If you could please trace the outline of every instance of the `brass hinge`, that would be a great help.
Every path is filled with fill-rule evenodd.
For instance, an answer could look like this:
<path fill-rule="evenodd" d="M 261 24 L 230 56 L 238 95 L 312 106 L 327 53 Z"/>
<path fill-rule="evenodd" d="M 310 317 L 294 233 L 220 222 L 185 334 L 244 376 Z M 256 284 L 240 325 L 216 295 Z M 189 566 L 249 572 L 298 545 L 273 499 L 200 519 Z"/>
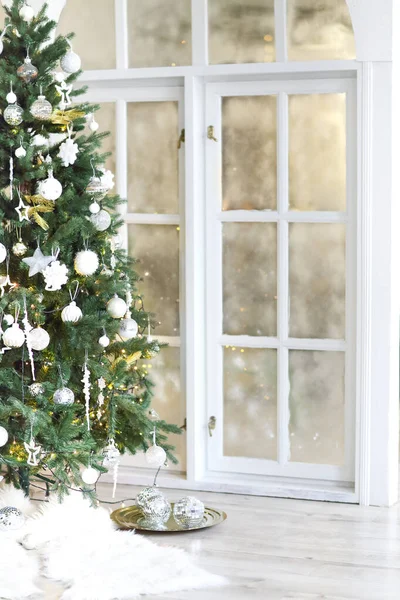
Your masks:
<path fill-rule="evenodd" d="M 207 129 L 207 135 L 208 139 L 212 140 L 216 142 L 218 141 L 214 134 L 214 126 L 210 125 Z"/>
<path fill-rule="evenodd" d="M 186 431 L 187 429 L 187 418 L 185 418 L 184 421 L 183 425 L 179 428 Z"/>
<path fill-rule="evenodd" d="M 185 143 L 185 129 L 182 129 L 180 135 L 180 136 L 177 143 L 177 148 L 180 149 L 182 145 L 182 143 Z"/>

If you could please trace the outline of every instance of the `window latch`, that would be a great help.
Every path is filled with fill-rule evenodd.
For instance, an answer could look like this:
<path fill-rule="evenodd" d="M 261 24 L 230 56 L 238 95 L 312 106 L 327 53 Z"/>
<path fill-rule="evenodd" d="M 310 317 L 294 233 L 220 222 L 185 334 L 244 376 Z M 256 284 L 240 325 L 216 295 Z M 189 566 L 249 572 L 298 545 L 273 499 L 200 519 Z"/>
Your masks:
<path fill-rule="evenodd" d="M 211 416 L 209 420 L 208 425 L 209 436 L 212 437 L 214 431 L 216 427 L 216 418 L 215 416 Z"/>
<path fill-rule="evenodd" d="M 210 125 L 207 130 L 207 135 L 208 139 L 212 140 L 216 142 L 218 141 L 214 134 L 214 126 Z"/>
<path fill-rule="evenodd" d="M 185 129 L 182 129 L 180 135 L 180 136 L 177 143 L 177 148 L 180 149 L 182 145 L 182 143 L 185 143 Z"/>

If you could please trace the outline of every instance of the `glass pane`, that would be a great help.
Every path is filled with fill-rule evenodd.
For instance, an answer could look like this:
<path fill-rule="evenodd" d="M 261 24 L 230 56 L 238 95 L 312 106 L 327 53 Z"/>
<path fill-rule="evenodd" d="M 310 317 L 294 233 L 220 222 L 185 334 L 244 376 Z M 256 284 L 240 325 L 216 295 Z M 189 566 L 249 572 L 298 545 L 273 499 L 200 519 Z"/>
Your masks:
<path fill-rule="evenodd" d="M 0 29 L 3 30 L 4 26 L 5 16 L 5 12 L 3 7 L 0 3 Z"/>
<path fill-rule="evenodd" d="M 181 395 L 180 364 L 180 349 L 175 347 L 166 347 L 153 359 L 140 361 L 142 367 L 146 368 L 155 386 L 153 390 L 154 395 L 151 406 L 158 414 L 161 419 L 171 423 L 182 425 L 185 417 L 183 410 L 183 405 Z M 176 469 L 185 470 L 186 456 L 186 441 L 184 433 L 181 435 L 169 434 L 169 442 L 176 446 L 176 456 L 179 460 L 179 466 L 171 465 L 171 469 Z"/>
<path fill-rule="evenodd" d="M 270 62 L 275 60 L 274 29 L 274 0 L 208 0 L 209 35 L 209 64 L 237 63 Z"/>
<path fill-rule="evenodd" d="M 355 43 L 351 19 L 346 0 L 288 0 L 288 54 L 289 60 L 303 60 L 356 59 Z"/>
<path fill-rule="evenodd" d="M 224 349 L 224 455 L 229 456 L 270 459 L 276 461 L 277 453 L 277 355 L 276 350 L 228 347 Z"/>
<path fill-rule="evenodd" d="M 138 289 L 143 298 L 145 310 L 154 313 L 159 324 L 155 332 L 155 336 L 160 335 L 179 336 L 179 233 L 176 226 L 156 225 L 128 225 L 128 241 L 129 255 L 140 260 L 135 269 L 144 280 L 138 282 Z"/>
<path fill-rule="evenodd" d="M 346 242 L 346 226 L 341 224 L 290 224 L 289 235 L 289 274 L 290 296 L 290 337 L 319 338 L 345 338 L 345 295 L 346 273 L 345 248 Z"/>
<path fill-rule="evenodd" d="M 223 228 L 223 333 L 233 335 L 275 336 L 277 324 L 277 238 L 276 223 L 224 223 Z"/>
<path fill-rule="evenodd" d="M 177 66 L 191 64 L 191 0 L 128 0 L 129 67 L 138 67 Z"/>
<path fill-rule="evenodd" d="M 58 34 L 65 35 L 72 32 L 76 34 L 72 43 L 75 52 L 79 54 L 82 60 L 82 66 L 83 70 L 104 69 L 116 69 L 116 49 L 114 0 L 68 0 L 61 16 L 57 31 Z"/>
<path fill-rule="evenodd" d="M 222 151 L 223 169 L 222 178 L 223 210 L 246 209 L 276 209 L 277 181 L 276 134 L 277 130 L 276 119 L 276 96 L 244 96 L 242 97 L 227 97 L 222 99 Z"/>
<path fill-rule="evenodd" d="M 344 461 L 345 435 L 344 428 L 344 391 L 345 357 L 343 352 L 290 351 L 290 427 L 291 461 L 298 462 L 337 465 L 342 465 Z"/>
<path fill-rule="evenodd" d="M 100 126 L 98 132 L 110 131 L 110 136 L 104 139 L 102 143 L 101 153 L 112 152 L 112 156 L 109 156 L 105 164 L 106 168 L 111 170 L 116 175 L 116 110 L 115 103 L 102 103 L 100 110 L 95 113 L 95 118 Z"/>
<path fill-rule="evenodd" d="M 313 94 L 311 95 L 293 95 L 289 97 L 289 142 L 290 210 L 346 211 L 346 94 Z"/>
<path fill-rule="evenodd" d="M 150 102 L 128 103 L 128 212 L 155 213 L 170 213 L 175 214 L 179 212 L 179 182 L 177 141 L 179 137 L 178 128 L 178 103 L 174 101 Z"/>

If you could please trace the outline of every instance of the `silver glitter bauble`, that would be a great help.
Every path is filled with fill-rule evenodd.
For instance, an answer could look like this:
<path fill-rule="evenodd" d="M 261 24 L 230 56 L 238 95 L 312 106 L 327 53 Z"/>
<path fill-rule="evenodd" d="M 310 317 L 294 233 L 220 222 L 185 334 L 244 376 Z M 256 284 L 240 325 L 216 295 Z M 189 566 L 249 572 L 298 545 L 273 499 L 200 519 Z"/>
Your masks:
<path fill-rule="evenodd" d="M 99 177 L 92 176 L 86 188 L 87 193 L 100 199 L 106 195 L 109 189 L 102 181 Z"/>
<path fill-rule="evenodd" d="M 5 507 L 0 510 L 0 530 L 5 531 L 9 531 L 16 530 L 22 527 L 25 521 L 25 518 L 22 512 L 18 509 L 14 507 Z"/>
<path fill-rule="evenodd" d="M 7 444 L 9 437 L 8 431 L 4 428 L 5 427 L 0 426 L 0 448 L 5 446 Z"/>
<path fill-rule="evenodd" d="M 19 348 L 24 344 L 25 340 L 25 334 L 21 329 L 18 323 L 14 323 L 12 326 L 7 329 L 3 335 L 3 342 L 5 346 L 12 348 Z"/>
<path fill-rule="evenodd" d="M 67 73 L 75 73 L 80 70 L 81 66 L 81 60 L 79 56 L 71 49 L 63 56 L 60 62 L 61 69 Z"/>
<path fill-rule="evenodd" d="M 112 318 L 121 318 L 125 315 L 127 308 L 126 302 L 115 294 L 113 298 L 108 302 L 107 307 L 107 311 Z"/>
<path fill-rule="evenodd" d="M 75 257 L 74 264 L 75 271 L 80 275 L 87 276 L 93 275 L 99 266 L 99 260 L 97 255 L 94 251 L 90 250 L 84 250 L 77 253 Z"/>
<path fill-rule="evenodd" d="M 120 337 L 124 340 L 128 340 L 133 338 L 137 336 L 138 330 L 138 325 L 135 320 L 130 317 L 130 313 L 128 313 L 125 318 L 121 321 L 120 325 L 119 332 Z"/>
<path fill-rule="evenodd" d="M 32 64 L 31 59 L 27 57 L 24 62 L 17 70 L 17 74 L 25 83 L 29 83 L 35 80 L 38 76 L 38 69 Z"/>
<path fill-rule="evenodd" d="M 96 229 L 97 231 L 101 232 L 107 230 L 111 224 L 111 217 L 108 212 L 104 210 L 100 210 L 97 214 L 92 214 L 90 220 Z"/>
<path fill-rule="evenodd" d="M 146 451 L 145 456 L 147 463 L 151 466 L 157 468 L 161 467 L 165 463 L 166 457 L 166 453 L 164 449 L 158 445 L 154 444 Z"/>
<path fill-rule="evenodd" d="M 28 387 L 30 394 L 34 397 L 36 397 L 43 394 L 45 390 L 44 386 L 40 383 L 37 382 L 32 384 Z"/>
<path fill-rule="evenodd" d="M 6 123 L 12 126 L 16 126 L 22 123 L 23 119 L 23 110 L 18 104 L 14 103 L 7 106 L 3 114 L 4 119 Z"/>
<path fill-rule="evenodd" d="M 82 318 L 83 314 L 80 308 L 77 306 L 75 301 L 73 301 L 62 310 L 61 317 L 62 321 L 67 323 L 71 323 L 75 324 Z"/>
<path fill-rule="evenodd" d="M 171 514 L 171 506 L 169 502 L 162 492 L 157 487 L 149 487 L 144 489 L 137 495 L 136 503 L 141 509 L 144 515 L 149 521 L 162 524 L 167 522 Z"/>
<path fill-rule="evenodd" d="M 204 504 L 196 498 L 191 496 L 184 497 L 174 504 L 173 515 L 177 524 L 184 528 L 190 528 L 200 526 L 204 517 Z"/>
<path fill-rule="evenodd" d="M 49 120 L 52 114 L 53 110 L 51 103 L 46 99 L 44 95 L 39 95 L 32 105 L 30 109 L 31 114 L 37 119 L 43 121 Z"/>
<path fill-rule="evenodd" d="M 74 392 L 68 388 L 67 387 L 63 387 L 57 390 L 56 390 L 53 396 L 53 400 L 55 404 L 60 405 L 71 405 L 73 404 L 75 399 Z"/>
<path fill-rule="evenodd" d="M 28 334 L 28 336 L 32 349 L 36 351 L 41 351 L 45 349 L 49 345 L 50 341 L 50 337 L 47 331 L 40 327 L 31 330 Z"/>
<path fill-rule="evenodd" d="M 19 241 L 15 243 L 12 248 L 12 251 L 15 256 L 21 257 L 25 255 L 28 249 L 26 245 L 21 241 Z"/>

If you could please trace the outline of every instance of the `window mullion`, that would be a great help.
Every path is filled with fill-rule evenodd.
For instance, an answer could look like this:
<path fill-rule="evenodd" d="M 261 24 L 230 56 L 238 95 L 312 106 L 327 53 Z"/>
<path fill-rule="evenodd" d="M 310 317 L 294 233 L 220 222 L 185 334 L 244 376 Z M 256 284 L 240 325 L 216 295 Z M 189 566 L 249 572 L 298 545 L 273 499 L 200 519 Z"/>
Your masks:
<path fill-rule="evenodd" d="M 127 103 L 123 100 L 117 100 L 116 105 L 116 173 L 117 184 L 116 189 L 119 196 L 123 198 L 128 198 L 128 183 L 127 128 Z M 126 222 L 120 229 L 120 234 L 123 239 L 123 247 L 128 248 L 128 227 Z M 127 204 L 123 203 L 118 206 L 119 213 L 125 218 L 128 211 Z"/>
<path fill-rule="evenodd" d="M 115 19 L 116 41 L 116 65 L 117 69 L 126 69 L 129 67 L 128 52 L 128 28 L 127 23 L 128 19 L 127 6 L 127 0 L 115 0 Z"/>
<path fill-rule="evenodd" d="M 192 24 L 192 62 L 193 66 L 204 66 L 208 64 L 208 0 L 192 0 L 191 4 Z"/>
<path fill-rule="evenodd" d="M 274 10 L 275 18 L 275 44 L 276 62 L 287 62 L 287 0 L 275 0 Z"/>

